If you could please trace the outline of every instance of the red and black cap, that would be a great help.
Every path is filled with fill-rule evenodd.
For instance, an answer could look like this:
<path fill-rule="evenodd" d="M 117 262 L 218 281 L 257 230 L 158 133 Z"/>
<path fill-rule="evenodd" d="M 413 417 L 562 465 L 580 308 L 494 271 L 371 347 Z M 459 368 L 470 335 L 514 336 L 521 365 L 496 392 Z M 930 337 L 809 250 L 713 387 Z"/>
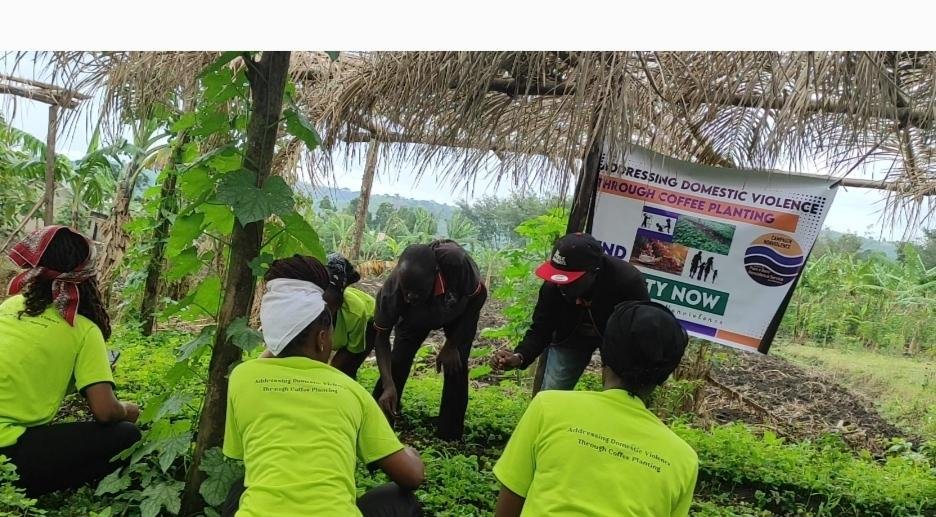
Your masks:
<path fill-rule="evenodd" d="M 590 235 L 585 233 L 570 233 L 557 240 L 549 260 L 540 265 L 536 270 L 536 275 L 548 282 L 560 285 L 570 284 L 582 277 L 585 273 L 598 269 L 602 263 L 603 253 L 600 242 Z"/>

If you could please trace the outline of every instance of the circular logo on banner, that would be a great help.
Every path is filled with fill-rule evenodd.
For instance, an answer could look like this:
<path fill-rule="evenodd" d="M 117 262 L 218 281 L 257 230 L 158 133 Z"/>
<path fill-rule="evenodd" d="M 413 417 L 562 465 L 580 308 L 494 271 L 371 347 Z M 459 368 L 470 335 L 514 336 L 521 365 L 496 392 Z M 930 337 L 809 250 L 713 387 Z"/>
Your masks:
<path fill-rule="evenodd" d="M 560 282 L 565 282 L 569 280 L 568 276 L 561 274 L 555 274 L 550 277 L 552 281 L 562 283 Z"/>
<path fill-rule="evenodd" d="M 752 242 L 745 252 L 744 261 L 746 273 L 755 281 L 762 285 L 771 287 L 785 285 L 794 280 L 803 266 L 805 259 L 803 251 L 799 244 L 790 236 L 780 233 L 770 233 L 761 236 Z"/>

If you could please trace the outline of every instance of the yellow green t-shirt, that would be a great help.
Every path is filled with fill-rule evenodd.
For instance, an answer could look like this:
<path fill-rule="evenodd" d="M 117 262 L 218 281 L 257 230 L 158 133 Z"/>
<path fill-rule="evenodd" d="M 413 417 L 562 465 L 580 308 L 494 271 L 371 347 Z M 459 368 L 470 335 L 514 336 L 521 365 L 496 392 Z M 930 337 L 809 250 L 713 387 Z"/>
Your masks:
<path fill-rule="evenodd" d="M 511 491 L 525 498 L 522 516 L 688 516 L 698 471 L 698 459 L 694 450 L 646 409 L 642 401 L 623 390 L 614 389 L 598 392 L 545 391 L 535 397 L 519 422 L 494 470 L 495 477 Z"/>
<path fill-rule="evenodd" d="M 372 396 L 353 380 L 329 365 L 304 357 L 249 359 L 234 369 L 229 380 L 226 424 L 223 451 L 226 456 L 245 460 L 245 490 L 240 500 L 238 516 L 338 516 L 361 515 L 356 506 L 355 464 L 357 459 L 369 464 L 393 454 L 403 448 Z"/>
<path fill-rule="evenodd" d="M 95 323 L 80 315 L 76 316 L 74 326 L 70 326 L 51 304 L 43 313 L 35 317 L 18 315 L 24 308 L 24 296 L 14 296 L 0 304 L 0 447 L 13 445 L 27 428 L 47 423 L 55 417 L 70 386 L 80 390 L 99 382 L 114 382 L 103 335 Z"/>
<path fill-rule="evenodd" d="M 338 350 L 346 347 L 349 352 L 358 353 L 364 352 L 366 344 L 365 340 L 367 324 L 373 317 L 376 303 L 374 298 L 368 294 L 352 287 L 347 287 L 344 292 L 344 301 L 339 311 L 332 337 L 333 350 Z"/>

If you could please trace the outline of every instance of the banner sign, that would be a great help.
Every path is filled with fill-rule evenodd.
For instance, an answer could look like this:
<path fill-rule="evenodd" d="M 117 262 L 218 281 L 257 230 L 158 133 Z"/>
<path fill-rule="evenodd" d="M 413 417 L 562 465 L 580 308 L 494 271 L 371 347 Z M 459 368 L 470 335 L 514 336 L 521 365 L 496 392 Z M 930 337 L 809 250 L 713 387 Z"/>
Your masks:
<path fill-rule="evenodd" d="M 768 330 L 782 317 L 786 297 L 799 275 L 835 196 L 835 180 L 799 175 L 710 167 L 677 160 L 634 146 L 619 164 L 602 154 L 591 234 L 601 241 L 606 254 L 632 263 L 644 273 L 651 298 L 670 307 L 690 334 L 723 345 L 766 353 L 772 333 Z"/>

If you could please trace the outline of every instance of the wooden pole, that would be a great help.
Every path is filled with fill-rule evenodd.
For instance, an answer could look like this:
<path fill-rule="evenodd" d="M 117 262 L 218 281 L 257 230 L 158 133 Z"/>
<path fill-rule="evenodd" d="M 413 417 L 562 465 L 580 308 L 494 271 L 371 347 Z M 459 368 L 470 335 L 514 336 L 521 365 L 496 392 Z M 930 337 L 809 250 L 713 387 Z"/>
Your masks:
<path fill-rule="evenodd" d="M 45 200 L 44 223 L 46 226 L 54 224 L 54 207 L 55 185 L 55 148 L 56 140 L 58 107 L 54 105 L 49 106 L 46 152 L 45 191 L 44 196 Z"/>
<path fill-rule="evenodd" d="M 360 196 L 355 217 L 355 223 L 353 233 L 353 238 L 349 257 L 353 262 L 359 259 L 360 251 L 366 224 L 368 212 L 369 202 L 376 170 L 379 148 L 379 142 L 376 140 L 370 140 L 366 160 Z"/>

